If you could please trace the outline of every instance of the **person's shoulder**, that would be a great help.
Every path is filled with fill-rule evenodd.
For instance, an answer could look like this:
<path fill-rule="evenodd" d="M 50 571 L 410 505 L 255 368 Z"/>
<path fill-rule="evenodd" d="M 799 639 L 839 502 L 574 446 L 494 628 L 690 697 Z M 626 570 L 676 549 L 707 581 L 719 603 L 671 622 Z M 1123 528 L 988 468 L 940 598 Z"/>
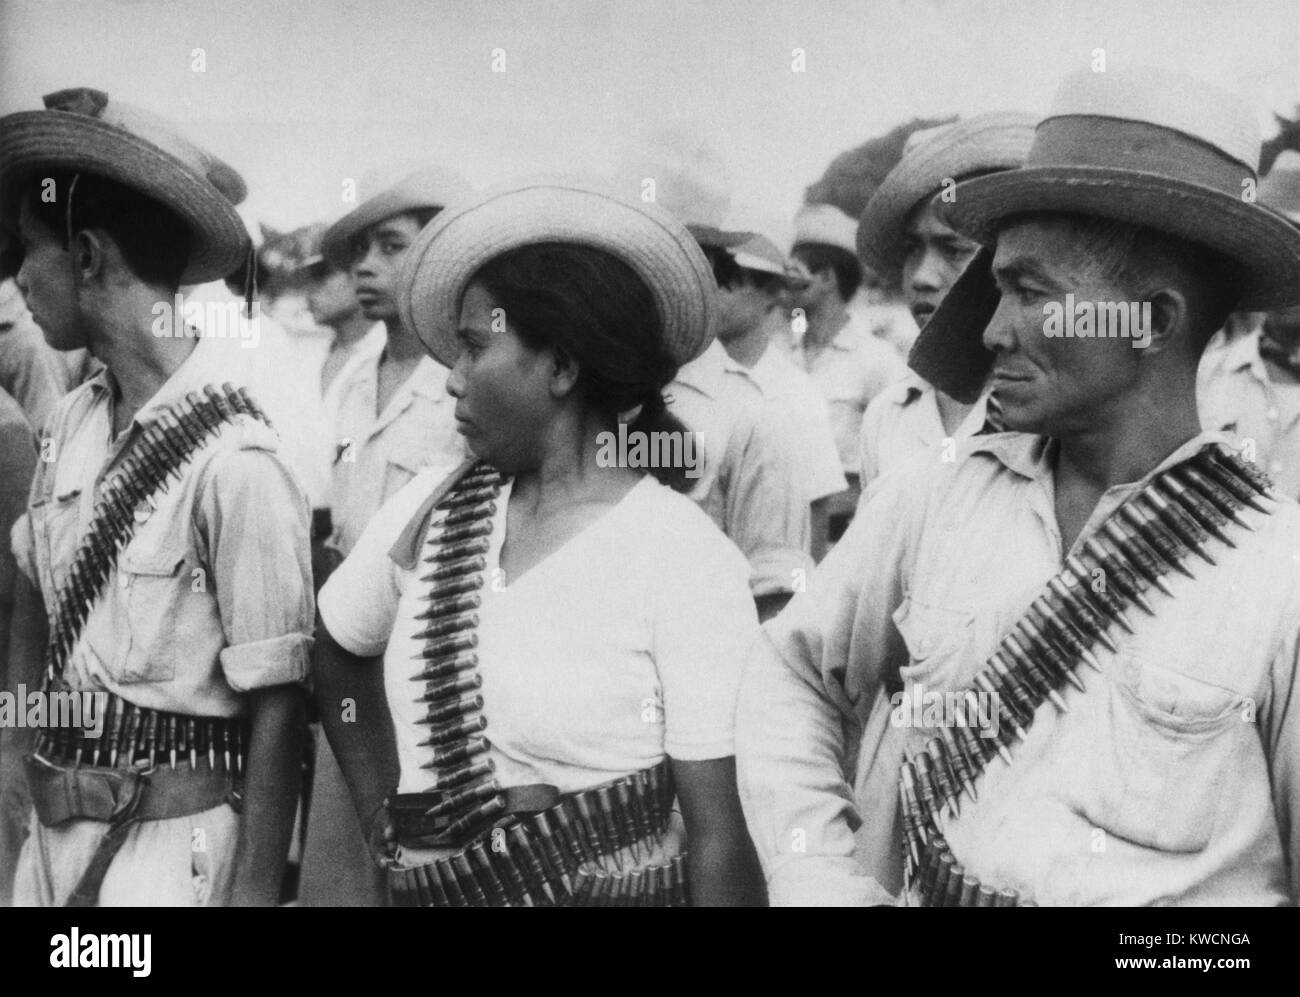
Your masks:
<path fill-rule="evenodd" d="M 665 563 L 698 562 L 707 561 L 727 566 L 736 566 L 747 576 L 748 569 L 744 557 L 695 501 L 647 475 L 627 496 L 631 500 L 627 511 L 636 519 L 637 529 L 628 533 L 628 539 L 656 560 Z"/>

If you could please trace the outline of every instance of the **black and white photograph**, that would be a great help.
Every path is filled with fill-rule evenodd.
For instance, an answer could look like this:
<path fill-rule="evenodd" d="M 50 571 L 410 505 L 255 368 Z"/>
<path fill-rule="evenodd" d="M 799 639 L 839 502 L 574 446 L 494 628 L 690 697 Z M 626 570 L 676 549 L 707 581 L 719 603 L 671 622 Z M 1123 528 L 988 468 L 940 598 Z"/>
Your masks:
<path fill-rule="evenodd" d="M 1108 907 L 1076 952 L 1106 978 L 1163 968 L 1218 975 L 1283 966 L 1280 928 L 1240 908 L 1300 905 L 1300 0 L 0 0 L 0 907 L 36 927 L 32 964 L 146 976 L 190 907 L 322 907 L 330 930 L 380 933 L 355 907 Z M 1016 938 L 1055 971 L 1056 915 L 1026 914 Z M 867 928 L 878 942 L 943 930 L 885 911 Z M 1009 929 L 982 923 L 944 932 L 991 945 Z M 1194 918 L 1134 908 L 1200 907 Z"/>

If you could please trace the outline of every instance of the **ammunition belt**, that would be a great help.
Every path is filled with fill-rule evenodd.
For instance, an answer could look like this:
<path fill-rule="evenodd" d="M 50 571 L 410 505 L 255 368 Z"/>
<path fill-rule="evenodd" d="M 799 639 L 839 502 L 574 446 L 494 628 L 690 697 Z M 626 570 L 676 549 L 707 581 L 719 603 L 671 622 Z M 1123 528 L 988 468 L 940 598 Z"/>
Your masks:
<path fill-rule="evenodd" d="M 143 764 L 150 767 L 166 764 L 173 770 L 179 762 L 189 761 L 191 771 L 199 771 L 202 761 L 210 772 L 220 767 L 233 776 L 241 776 L 245 770 L 249 732 L 247 718 L 203 717 L 137 707 L 119 696 L 109 693 L 101 737 L 92 738 L 81 728 L 57 728 L 43 733 L 34 750 L 45 761 L 58 765 L 86 765 L 130 768 Z"/>
<path fill-rule="evenodd" d="M 654 864 L 646 864 L 668 829 L 674 793 L 668 760 L 653 767 L 585 791 L 565 796 L 546 809 L 526 816 L 511 816 L 450 856 L 411 868 L 389 871 L 395 906 L 688 906 L 685 854 L 678 854 Z M 403 837 L 399 819 L 394 815 L 399 841 Z"/>
<path fill-rule="evenodd" d="M 143 430 L 99 494 L 88 530 L 77 549 L 65 583 L 56 596 L 44 678 L 46 691 L 60 686 L 67 659 L 116 565 L 118 556 L 135 534 L 135 506 L 167 490 L 170 478 L 181 479 L 181 468 L 226 424 L 248 415 L 270 427 L 269 419 L 243 389 L 225 383 L 220 390 L 211 384 L 188 394 L 174 406 L 162 407 Z M 166 760 L 174 769 L 177 757 L 188 756 L 193 768 L 203 756 L 212 769 L 219 755 L 227 771 L 242 771 L 247 741 L 243 720 L 193 716 L 140 708 L 111 693 L 106 718 L 107 738 L 93 739 L 70 729 L 40 733 L 33 751 L 52 763 L 99 765 L 108 756 L 110 766 L 146 761 L 154 765 Z"/>
<path fill-rule="evenodd" d="M 1113 624 L 1134 633 L 1125 610 L 1134 605 L 1152 617 L 1156 614 L 1146 595 L 1153 586 L 1172 596 L 1163 576 L 1174 570 L 1193 578 L 1187 563 L 1193 554 L 1212 565 L 1216 563 L 1205 548 L 1211 536 L 1234 548 L 1229 528 L 1254 529 L 1240 514 L 1246 508 L 1269 513 L 1259 499 L 1277 499 L 1267 476 L 1218 444 L 1209 444 L 1192 457 L 1158 475 L 1122 505 L 1085 543 L 1081 555 L 1067 557 L 1064 569 L 1052 578 L 964 693 L 964 701 L 974 707 L 980 694 L 996 698 L 1011 722 L 990 728 L 976 709 L 969 710 L 966 724 L 944 728 L 914 757 L 902 762 L 899 781 L 905 881 L 909 890 L 920 890 L 922 904 L 950 906 L 1011 906 L 997 901 L 1007 895 L 1024 907 L 1027 902 L 1010 891 L 995 891 L 967 875 L 940 835 L 941 811 L 956 819 L 962 793 L 976 801 L 975 782 L 995 755 L 1012 764 L 1011 746 L 1025 738 L 1038 707 L 1048 699 L 1062 712 L 1068 712 L 1060 691 L 1066 682 L 1085 692 L 1076 670 L 1082 662 L 1102 672 L 1092 648 L 1100 643 L 1114 653 L 1117 648 L 1107 629 Z M 1097 591 L 1086 582 L 1097 569 L 1107 584 Z"/>

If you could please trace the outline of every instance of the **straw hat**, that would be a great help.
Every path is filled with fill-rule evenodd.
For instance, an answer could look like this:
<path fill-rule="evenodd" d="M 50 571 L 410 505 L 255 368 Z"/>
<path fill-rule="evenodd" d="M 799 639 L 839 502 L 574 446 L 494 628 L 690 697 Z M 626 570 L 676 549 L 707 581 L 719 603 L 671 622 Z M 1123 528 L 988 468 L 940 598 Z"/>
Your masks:
<path fill-rule="evenodd" d="M 490 260 L 514 248 L 547 241 L 587 246 L 609 253 L 628 265 L 646 283 L 658 307 L 666 345 L 679 366 L 701 354 L 713 336 L 715 282 L 709 265 L 686 227 L 657 205 L 633 202 L 584 180 L 537 176 L 494 187 L 441 213 L 422 231 L 405 256 L 398 280 L 397 304 L 402 323 L 415 331 L 433 357 L 450 368 L 461 350 L 455 335 L 463 294 L 477 272 Z"/>
<path fill-rule="evenodd" d="M 367 197 L 354 209 L 332 224 L 324 234 L 321 246 L 323 257 L 338 269 L 347 269 L 349 262 L 348 248 L 353 238 L 371 226 L 395 215 L 413 211 L 444 208 L 453 203 L 471 197 L 474 187 L 458 172 L 439 166 L 431 165 L 412 171 L 377 173 L 363 179 L 362 189 L 376 192 Z"/>
<path fill-rule="evenodd" d="M 797 212 L 794 219 L 795 229 L 794 244 L 810 243 L 834 246 L 845 250 L 856 257 L 856 243 L 857 221 L 834 205 L 826 204 L 805 204 Z"/>
<path fill-rule="evenodd" d="M 1258 190 L 1258 199 L 1260 203 L 1282 214 L 1292 222 L 1300 225 L 1300 153 L 1293 150 L 1285 150 L 1278 155 L 1268 175 L 1260 182 Z"/>
<path fill-rule="evenodd" d="M 988 246 L 994 244 L 1000 222 L 1017 213 L 1044 211 L 1085 214 L 1143 226 L 1214 249 L 1243 266 L 1245 278 L 1239 309 L 1267 310 L 1300 301 L 1300 230 L 1276 213 L 1254 202 L 1260 138 L 1254 113 L 1241 99 L 1192 77 L 1157 69 L 1132 68 L 1074 74 L 1063 82 L 1048 115 L 1039 124 L 1023 167 L 959 183 L 954 202 L 939 205 L 946 223 Z M 978 342 L 999 301 L 988 270 L 992 253 L 982 252 L 972 261 L 918 337 L 908 361 L 917 373 L 958 400 L 974 400 L 984 384 L 993 356 Z"/>
<path fill-rule="evenodd" d="M 235 207 L 248 193 L 242 179 L 234 169 L 189 141 L 166 120 L 139 108 L 109 99 L 107 93 L 87 88 L 73 88 L 44 96 L 45 110 L 14 113 L 0 119 L 0 211 L 12 213 L 20 184 L 50 171 L 69 170 L 106 177 L 138 191 L 174 211 L 190 229 L 192 243 L 190 257 L 181 279 L 186 285 L 223 278 L 244 263 L 250 240 Z"/>
<path fill-rule="evenodd" d="M 900 162 L 891 170 L 866 205 L 857 227 L 856 254 L 877 273 L 895 276 L 902 267 L 907 217 L 919 203 L 940 191 L 946 181 L 958 181 L 971 175 L 1015 168 L 1022 164 L 1033 140 L 1035 117 L 1024 112 L 994 112 L 910 135 Z"/>

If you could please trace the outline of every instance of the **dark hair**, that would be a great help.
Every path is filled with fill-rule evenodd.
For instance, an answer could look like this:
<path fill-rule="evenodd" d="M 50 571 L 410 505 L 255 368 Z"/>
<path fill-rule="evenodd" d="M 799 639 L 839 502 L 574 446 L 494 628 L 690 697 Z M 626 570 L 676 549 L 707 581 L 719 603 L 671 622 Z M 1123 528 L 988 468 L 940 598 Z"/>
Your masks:
<path fill-rule="evenodd" d="M 55 235 L 66 250 L 69 224 L 67 198 L 71 192 L 71 229 L 73 233 L 90 229 L 103 229 L 120 249 L 127 267 L 141 280 L 176 291 L 188 263 L 192 247 L 192 235 L 186 223 L 174 211 L 128 186 L 95 174 L 53 170 L 49 175 L 30 179 L 23 195 L 32 216 Z M 42 196 L 45 189 L 53 189 L 55 197 L 48 201 Z"/>
<path fill-rule="evenodd" d="M 1131 289 L 1151 274 L 1176 270 L 1182 277 L 1179 283 L 1194 309 L 1192 332 L 1194 345 L 1202 349 L 1236 307 L 1244 282 L 1244 269 L 1239 263 L 1206 246 L 1144 226 L 1094 216 L 1068 213 L 1035 213 L 1011 216 L 1000 223 L 1000 229 L 1022 222 L 1039 220 L 1062 222 L 1068 225 L 1075 244 L 1091 262 L 1093 275 Z"/>
<path fill-rule="evenodd" d="M 526 344 L 534 349 L 553 348 L 574 361 L 579 369 L 578 389 L 584 399 L 612 429 L 619 413 L 640 405 L 642 411 L 628 427 L 629 431 L 685 433 L 687 427 L 667 411 L 662 389 L 675 377 L 678 365 L 667 349 L 660 316 L 650 289 L 629 266 L 610 254 L 590 247 L 561 243 L 540 243 L 512 249 L 490 260 L 473 277 L 508 315 L 508 322 Z M 655 478 L 681 492 L 689 489 L 684 467 L 649 468 Z"/>
<path fill-rule="evenodd" d="M 380 219 L 353 235 L 347 243 L 347 259 L 352 263 L 360 262 L 365 251 L 366 232 L 375 225 L 381 224 L 395 218 L 411 218 L 417 223 L 417 229 L 422 230 L 435 217 L 442 211 L 442 207 L 430 207 L 400 211 Z"/>
<path fill-rule="evenodd" d="M 846 301 L 852 298 L 862 281 L 862 266 L 855 255 L 840 247 L 819 243 L 799 243 L 792 248 L 791 255 L 802 261 L 812 273 L 816 273 L 828 267 L 833 271 L 840 296 Z"/>

